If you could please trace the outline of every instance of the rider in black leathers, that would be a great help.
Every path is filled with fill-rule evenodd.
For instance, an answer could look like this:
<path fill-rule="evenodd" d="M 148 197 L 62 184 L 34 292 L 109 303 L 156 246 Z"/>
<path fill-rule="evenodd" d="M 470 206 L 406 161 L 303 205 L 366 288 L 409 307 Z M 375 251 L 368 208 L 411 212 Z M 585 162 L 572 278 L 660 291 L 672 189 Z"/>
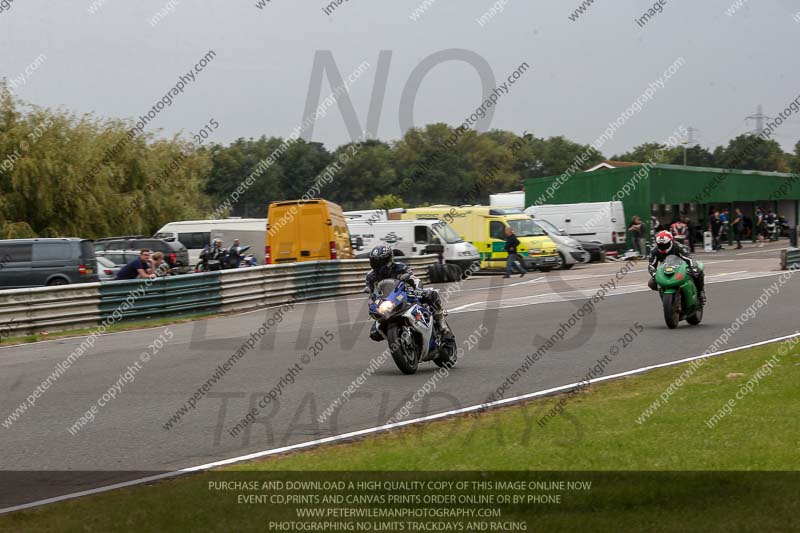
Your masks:
<path fill-rule="evenodd" d="M 394 261 L 394 255 L 391 248 L 385 245 L 380 245 L 373 248 L 369 255 L 370 265 L 372 269 L 366 276 L 366 287 L 369 295 L 374 294 L 376 285 L 381 281 L 390 278 L 404 281 L 408 285 L 421 293 L 419 298 L 422 303 L 430 306 L 436 326 L 445 337 L 452 335 L 444 319 L 446 313 L 438 291 L 434 289 L 423 289 L 420 280 L 414 276 L 410 268 L 403 263 Z M 377 328 L 377 322 L 374 322 L 369 337 L 377 342 L 383 339 Z"/>
<path fill-rule="evenodd" d="M 227 268 L 238 268 L 241 261 L 243 257 L 243 248 L 241 245 L 240 239 L 236 238 L 233 242 L 232 246 L 228 249 Z"/>
<path fill-rule="evenodd" d="M 688 249 L 684 246 L 674 241 L 672 234 L 668 231 L 660 231 L 656 237 L 656 245 L 650 250 L 648 270 L 651 276 L 647 286 L 653 290 L 659 290 L 655 278 L 655 274 L 660 263 L 664 261 L 668 256 L 673 255 L 678 256 L 688 264 L 688 273 L 693 279 L 697 288 L 701 303 L 705 305 L 706 299 L 704 287 L 704 272 L 699 269 L 696 262 L 691 256 Z"/>
<path fill-rule="evenodd" d="M 208 260 L 220 260 L 220 266 L 214 269 L 223 268 L 222 262 L 228 252 L 222 246 L 222 240 L 218 238 L 215 238 L 210 245 L 206 245 L 200 254 L 200 263 L 197 268 L 200 268 L 200 264 L 204 265 L 204 270 L 209 270 Z"/>

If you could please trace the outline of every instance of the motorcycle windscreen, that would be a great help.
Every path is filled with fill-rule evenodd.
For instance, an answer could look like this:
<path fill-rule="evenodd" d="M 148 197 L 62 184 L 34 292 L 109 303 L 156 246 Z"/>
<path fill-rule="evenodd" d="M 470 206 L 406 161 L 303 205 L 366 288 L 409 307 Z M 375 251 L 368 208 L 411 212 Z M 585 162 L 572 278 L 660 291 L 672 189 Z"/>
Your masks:
<path fill-rule="evenodd" d="M 668 256 L 665 260 L 662 265 L 665 268 L 670 267 L 676 269 L 676 270 L 682 266 L 683 261 L 679 256 L 671 255 L 673 256 Z"/>
<path fill-rule="evenodd" d="M 376 293 L 382 298 L 388 298 L 396 288 L 398 281 L 393 279 L 387 279 L 379 282 L 376 288 Z"/>

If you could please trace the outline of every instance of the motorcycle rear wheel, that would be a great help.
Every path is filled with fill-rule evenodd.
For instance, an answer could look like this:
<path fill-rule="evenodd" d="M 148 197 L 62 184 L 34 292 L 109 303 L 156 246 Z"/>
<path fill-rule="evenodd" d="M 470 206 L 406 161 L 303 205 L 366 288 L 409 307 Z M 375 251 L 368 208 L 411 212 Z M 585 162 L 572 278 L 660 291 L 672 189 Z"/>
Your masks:
<path fill-rule="evenodd" d="M 417 372 L 419 361 L 419 354 L 417 348 L 413 342 L 413 338 L 409 341 L 404 340 L 402 335 L 407 326 L 401 326 L 398 324 L 392 324 L 388 327 L 386 336 L 388 341 L 392 357 L 396 365 L 403 373 L 409 375 Z"/>
<path fill-rule="evenodd" d="M 669 329 L 673 329 L 677 328 L 680 321 L 680 292 L 673 293 L 666 293 L 662 294 L 662 300 L 665 322 Z"/>

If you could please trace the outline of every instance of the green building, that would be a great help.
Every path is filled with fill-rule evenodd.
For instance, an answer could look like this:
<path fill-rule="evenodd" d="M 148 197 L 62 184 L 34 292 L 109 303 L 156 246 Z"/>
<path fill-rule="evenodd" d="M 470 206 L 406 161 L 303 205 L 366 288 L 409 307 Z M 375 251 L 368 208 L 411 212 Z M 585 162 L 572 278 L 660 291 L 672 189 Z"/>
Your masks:
<path fill-rule="evenodd" d="M 623 202 L 627 223 L 636 214 L 649 226 L 651 215 L 667 226 L 678 216 L 688 216 L 695 223 L 706 227 L 710 208 L 729 209 L 732 215 L 735 208 L 740 208 L 746 217 L 752 218 L 757 205 L 766 211 L 772 209 L 778 214 L 786 218 L 790 225 L 795 226 L 800 218 L 800 174 L 736 170 L 656 164 L 628 164 L 629 166 L 582 172 L 571 176 L 556 176 L 528 179 L 525 184 L 525 205 L 564 204 L 618 200 Z"/>

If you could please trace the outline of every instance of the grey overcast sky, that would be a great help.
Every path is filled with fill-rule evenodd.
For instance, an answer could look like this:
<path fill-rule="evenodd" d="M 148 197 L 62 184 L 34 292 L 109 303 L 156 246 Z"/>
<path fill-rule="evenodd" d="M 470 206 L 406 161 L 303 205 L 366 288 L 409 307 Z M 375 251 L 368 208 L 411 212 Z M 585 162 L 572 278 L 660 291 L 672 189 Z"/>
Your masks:
<path fill-rule="evenodd" d="M 145 113 L 210 49 L 218 55 L 147 128 L 167 135 L 196 132 L 213 117 L 221 124 L 212 139 L 225 144 L 239 137 L 286 136 L 302 121 L 316 52 L 329 49 L 344 77 L 365 60 L 371 66 L 351 88 L 350 97 L 364 127 L 381 49 L 393 52 L 377 137 L 388 141 L 402 136 L 398 116 L 401 93 L 413 69 L 428 55 L 451 48 L 471 50 L 486 59 L 499 83 L 523 61 L 532 66 L 499 102 L 490 127 L 545 136 L 562 135 L 585 144 L 592 141 L 680 56 L 686 63 L 602 148 L 607 157 L 643 142 L 666 139 L 680 125 L 697 127 L 696 141 L 711 148 L 755 127 L 744 118 L 755 113 L 758 103 L 773 117 L 800 94 L 799 41 L 800 0 L 739 0 L 744 5 L 730 17 L 726 12 L 736 0 L 667 0 L 662 12 L 641 27 L 634 21 L 655 3 L 649 0 L 596 0 L 575 22 L 568 18 L 581 0 L 499 0 L 505 7 L 482 27 L 476 20 L 498 2 L 490 0 L 427 0 L 428 8 L 416 22 L 409 16 L 425 0 L 348 0 L 327 16 L 322 9 L 328 2 L 312 0 L 271 0 L 260 10 L 254 0 L 219 2 L 179 0 L 83 0 L 77 1 L 13 0 L 0 13 L 0 77 L 17 78 L 42 53 L 47 58 L 16 92 L 25 102 L 107 117 L 132 118 Z M 462 61 L 438 64 L 424 79 L 415 100 L 415 125 L 437 122 L 459 124 L 483 100 L 477 70 Z M 312 137 L 332 149 L 350 139 L 342 115 L 335 107 L 317 122 Z M 788 151 L 800 137 L 800 120 L 795 115 L 774 136 Z M 172 4 L 174 9 L 152 28 L 150 18 Z M 327 79 L 323 83 L 322 98 L 331 93 Z M 94 15 L 88 11 L 93 2 L 100 5 Z"/>

